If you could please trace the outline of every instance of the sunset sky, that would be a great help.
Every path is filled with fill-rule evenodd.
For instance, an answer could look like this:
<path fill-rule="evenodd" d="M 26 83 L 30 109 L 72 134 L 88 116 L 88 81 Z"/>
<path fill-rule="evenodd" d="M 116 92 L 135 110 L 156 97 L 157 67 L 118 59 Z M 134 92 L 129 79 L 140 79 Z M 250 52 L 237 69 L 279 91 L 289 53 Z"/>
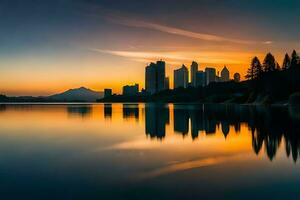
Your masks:
<path fill-rule="evenodd" d="M 183 64 L 190 65 L 193 60 L 198 61 L 201 70 L 208 66 L 213 66 L 220 70 L 225 64 L 231 72 L 238 72 L 244 75 L 252 57 L 256 55 L 262 59 L 267 52 L 271 51 L 282 65 L 282 57 L 286 52 L 291 53 L 292 49 L 300 50 L 299 38 L 300 34 L 300 0 L 294 0 L 48 0 L 0 0 L 0 93 L 8 95 L 47 95 L 82 86 L 101 91 L 105 88 L 113 88 L 114 92 L 120 92 L 123 85 L 137 83 L 144 87 L 144 70 L 147 63 L 161 59 L 167 61 L 167 74 L 172 80 L 173 70 Z"/>

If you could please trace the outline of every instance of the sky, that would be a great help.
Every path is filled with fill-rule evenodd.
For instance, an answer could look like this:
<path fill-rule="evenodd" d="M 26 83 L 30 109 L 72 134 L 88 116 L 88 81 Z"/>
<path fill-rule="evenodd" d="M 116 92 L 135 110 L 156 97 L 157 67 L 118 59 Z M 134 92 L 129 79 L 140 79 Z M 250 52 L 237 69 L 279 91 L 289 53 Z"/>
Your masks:
<path fill-rule="evenodd" d="M 198 62 L 202 71 L 207 66 L 216 67 L 219 72 L 225 64 L 228 67 L 232 77 L 234 72 L 238 72 L 244 76 L 252 57 L 257 56 L 262 60 L 267 52 L 272 52 L 280 64 L 285 53 L 291 53 L 293 49 L 300 50 L 300 44 L 299 40 L 300 30 L 298 23 L 300 19 L 300 1 L 296 0 L 125 0 L 0 0 L 0 93 L 11 96 L 18 95 L 31 95 L 35 96 L 48 95 L 83 86 L 99 91 L 105 88 L 111 88 L 117 93 L 121 92 L 123 85 L 138 83 L 144 88 L 144 74 L 145 66 L 151 62 L 162 59 L 167 63 L 167 74 L 173 81 L 173 70 L 184 64 L 189 66 L 193 60 Z"/>

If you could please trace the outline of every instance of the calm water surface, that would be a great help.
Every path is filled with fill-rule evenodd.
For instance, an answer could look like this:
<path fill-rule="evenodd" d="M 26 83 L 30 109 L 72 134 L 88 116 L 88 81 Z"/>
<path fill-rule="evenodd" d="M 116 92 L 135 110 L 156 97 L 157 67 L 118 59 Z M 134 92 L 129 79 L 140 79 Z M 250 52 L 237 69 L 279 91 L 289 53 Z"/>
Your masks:
<path fill-rule="evenodd" d="M 0 185 L 1 199 L 201 199 L 267 199 L 300 199 L 300 163 L 298 159 L 300 150 L 300 108 L 294 107 L 264 107 L 176 104 L 104 104 L 82 105 L 69 104 L 65 105 L 0 105 Z"/>

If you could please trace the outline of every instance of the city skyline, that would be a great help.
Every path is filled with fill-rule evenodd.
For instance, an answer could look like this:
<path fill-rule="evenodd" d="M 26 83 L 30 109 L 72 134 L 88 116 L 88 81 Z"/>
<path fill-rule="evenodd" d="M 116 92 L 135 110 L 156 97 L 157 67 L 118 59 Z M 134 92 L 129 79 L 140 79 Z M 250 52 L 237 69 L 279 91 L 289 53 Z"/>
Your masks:
<path fill-rule="evenodd" d="M 290 199 L 300 197 L 300 191 L 297 186 L 300 182 L 300 25 L 300 0 L 0 0 L 0 149 L 1 193 L 2 199 L 75 199 L 133 200 L 230 199 Z"/>
<path fill-rule="evenodd" d="M 179 1 L 142 1 L 133 0 L 129 2 L 100 0 L 91 1 L 75 0 L 59 0 L 38 2 L 31 0 L 25 1 L 1 1 L 0 6 L 1 12 L 0 23 L 2 30 L 0 34 L 0 61 L 0 92 L 9 95 L 51 95 L 68 89 L 84 86 L 99 91 L 108 87 L 121 94 L 123 85 L 137 83 L 144 89 L 144 66 L 154 60 L 164 59 L 167 64 L 166 76 L 171 77 L 175 68 L 183 64 L 190 67 L 192 60 L 198 61 L 201 69 L 207 66 L 214 66 L 219 72 L 225 64 L 231 72 L 239 72 L 243 80 L 252 57 L 256 55 L 262 60 L 265 53 L 271 51 L 281 65 L 284 53 L 300 49 L 300 44 L 297 40 L 300 30 L 294 23 L 299 20 L 299 1 L 247 1 L 237 2 L 228 0 L 215 3 L 205 0 L 188 0 L 183 4 Z M 173 83 L 172 77 L 169 82 Z"/>

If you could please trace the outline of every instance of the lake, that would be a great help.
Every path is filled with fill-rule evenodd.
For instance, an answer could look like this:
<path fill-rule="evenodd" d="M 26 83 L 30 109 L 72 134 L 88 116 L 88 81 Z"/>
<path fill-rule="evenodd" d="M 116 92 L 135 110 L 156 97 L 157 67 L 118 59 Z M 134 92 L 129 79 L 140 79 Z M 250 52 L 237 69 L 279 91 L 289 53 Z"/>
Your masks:
<path fill-rule="evenodd" d="M 300 107 L 276 107 L 225 105 L 167 104 L 31 104 L 0 105 L 0 188 L 2 199 L 197 199 L 296 199 L 300 199 L 300 164 L 299 160 L 300 144 Z"/>

